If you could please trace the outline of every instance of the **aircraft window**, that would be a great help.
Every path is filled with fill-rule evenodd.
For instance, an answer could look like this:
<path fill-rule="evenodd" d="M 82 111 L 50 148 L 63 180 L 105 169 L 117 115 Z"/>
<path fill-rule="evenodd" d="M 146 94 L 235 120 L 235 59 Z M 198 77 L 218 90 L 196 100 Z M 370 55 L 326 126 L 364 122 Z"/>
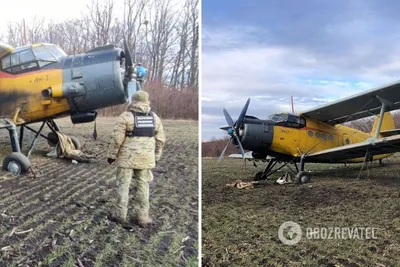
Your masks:
<path fill-rule="evenodd" d="M 288 115 L 286 114 L 273 114 L 267 117 L 269 118 L 266 119 L 274 121 L 276 123 L 284 122 L 288 119 Z"/>
<path fill-rule="evenodd" d="M 329 141 L 333 141 L 333 136 L 331 135 L 329 135 L 328 138 Z"/>
<path fill-rule="evenodd" d="M 11 56 L 11 66 L 19 65 L 20 63 L 20 54 L 18 53 L 13 54 L 9 55 Z"/>
<path fill-rule="evenodd" d="M 37 47 L 33 47 L 33 51 L 35 55 L 37 60 L 42 61 L 52 62 L 56 61 L 55 57 L 43 46 L 39 46 Z"/>
<path fill-rule="evenodd" d="M 23 51 L 19 53 L 20 55 L 20 62 L 23 63 L 31 61 L 34 61 L 35 59 L 31 49 L 30 49 Z"/>
<path fill-rule="evenodd" d="M 321 134 L 318 132 L 315 133 L 316 138 L 320 138 Z"/>
<path fill-rule="evenodd" d="M 345 141 L 347 145 L 348 143 L 349 145 L 350 141 L 347 137 Z"/>
<path fill-rule="evenodd" d="M 289 114 L 287 118 L 287 123 L 286 121 L 285 126 L 290 127 L 297 128 L 301 128 L 305 126 L 306 126 L 305 119 L 300 117 L 300 116 L 295 115 L 291 114 Z"/>
<path fill-rule="evenodd" d="M 67 56 L 67 55 L 60 47 L 53 45 L 49 45 L 45 47 L 54 55 L 57 60 L 65 56 Z"/>
<path fill-rule="evenodd" d="M 308 134 L 311 138 L 313 136 L 313 132 L 310 130 L 309 129 Z"/>
<path fill-rule="evenodd" d="M 11 65 L 10 56 L 7 56 L 3 58 L 1 62 L 2 64 L 2 69 L 5 69 L 10 67 Z"/>
<path fill-rule="evenodd" d="M 323 133 L 322 135 L 322 139 L 325 140 L 327 139 L 327 137 L 326 133 Z"/>

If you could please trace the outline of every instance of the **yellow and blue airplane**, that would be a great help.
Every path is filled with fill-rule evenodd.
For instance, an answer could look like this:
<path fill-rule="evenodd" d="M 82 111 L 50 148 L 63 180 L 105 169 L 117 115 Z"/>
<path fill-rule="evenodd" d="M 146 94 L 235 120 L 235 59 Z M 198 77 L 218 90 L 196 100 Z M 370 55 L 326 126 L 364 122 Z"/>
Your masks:
<path fill-rule="evenodd" d="M 400 151 L 400 129 L 395 129 L 395 125 L 390 111 L 400 109 L 400 80 L 365 92 L 329 103 L 320 107 L 314 108 L 299 114 L 286 113 L 272 114 L 263 120 L 255 117 L 246 115 L 250 100 L 248 99 L 237 120 L 234 122 L 227 110 L 222 109 L 228 125 L 220 128 L 228 132 L 230 139 L 220 155 L 219 161 L 223 156 L 230 141 L 241 151 L 241 158 L 252 160 L 268 161 L 265 170 L 256 173 L 255 180 L 261 180 L 265 179 L 288 164 L 294 163 L 297 171 L 296 180 L 300 183 L 306 183 L 310 182 L 309 174 L 303 170 L 306 162 L 321 163 L 345 163 L 368 162 L 374 160 L 380 160 Z M 372 131 L 367 133 L 343 125 L 343 123 L 371 116 L 376 115 Z M 276 168 L 278 162 L 286 163 Z M 297 166 L 296 162 L 300 162 L 300 170 Z M 244 150 L 250 150 L 246 154 Z"/>
<path fill-rule="evenodd" d="M 0 129 L 5 129 L 9 131 L 13 153 L 6 156 L 3 161 L 3 168 L 14 173 L 24 173 L 29 169 L 30 163 L 28 158 L 34 146 L 37 137 L 41 136 L 54 143 L 58 142 L 56 132 L 60 130 L 53 119 L 64 116 L 70 116 L 73 123 L 83 123 L 95 121 L 97 114 L 96 109 L 126 103 L 128 98 L 128 84 L 135 75 L 133 59 L 126 42 L 124 40 L 124 50 L 113 45 L 107 45 L 95 48 L 83 54 L 68 56 L 58 45 L 42 43 L 15 48 L 0 42 Z M 31 130 L 36 134 L 28 152 L 28 157 L 21 153 L 24 129 Z M 27 125 L 36 122 L 42 122 L 41 128 L 37 131 Z M 45 124 L 52 131 L 46 136 L 41 133 Z M 18 140 L 17 126 L 21 126 Z M 78 146 L 79 142 L 73 137 L 74 144 Z"/>

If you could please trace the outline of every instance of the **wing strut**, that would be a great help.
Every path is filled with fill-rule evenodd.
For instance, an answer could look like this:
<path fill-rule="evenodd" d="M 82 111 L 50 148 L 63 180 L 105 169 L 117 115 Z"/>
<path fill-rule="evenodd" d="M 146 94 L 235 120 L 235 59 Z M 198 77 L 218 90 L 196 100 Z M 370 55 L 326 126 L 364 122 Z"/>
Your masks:
<path fill-rule="evenodd" d="M 377 128 L 375 134 L 375 135 L 373 138 L 369 139 L 369 142 L 374 143 L 379 137 L 381 126 L 383 121 L 384 113 L 388 107 L 394 104 L 394 103 L 388 100 L 377 95 L 376 98 L 380 101 L 382 105 L 380 111 L 380 116 L 378 122 Z"/>

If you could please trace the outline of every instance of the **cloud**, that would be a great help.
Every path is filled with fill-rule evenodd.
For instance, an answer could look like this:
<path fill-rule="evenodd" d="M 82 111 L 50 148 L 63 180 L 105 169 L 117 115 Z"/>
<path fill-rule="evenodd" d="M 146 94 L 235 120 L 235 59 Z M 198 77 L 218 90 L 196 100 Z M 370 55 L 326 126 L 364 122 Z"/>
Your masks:
<path fill-rule="evenodd" d="M 275 3 L 264 17 L 267 22 L 256 27 L 254 21 L 262 20 L 254 15 L 252 19 L 225 21 L 210 27 L 207 21 L 207 17 L 203 18 L 202 85 L 203 140 L 208 140 L 214 137 L 221 137 L 225 133 L 217 128 L 226 124 L 222 111 L 225 106 L 235 120 L 249 96 L 252 100 L 247 114 L 264 118 L 273 113 L 291 111 L 290 96 L 294 97 L 295 111 L 306 110 L 398 79 L 400 71 L 400 48 L 396 46 L 400 31 L 391 29 L 400 28 L 393 24 L 393 18 L 387 19 L 388 10 L 377 8 L 375 2 L 362 5 L 363 1 L 348 1 L 352 4 L 332 5 L 331 10 L 342 10 L 342 12 L 335 13 L 314 3 L 319 8 L 313 9 L 306 5 L 296 12 L 293 6 L 284 12 L 278 9 L 279 4 Z M 350 11 L 358 7 L 362 8 L 352 15 Z M 300 15 L 296 18 L 289 15 L 293 12 Z M 272 22 L 270 15 L 277 20 Z M 203 15 L 206 12 L 203 4 Z M 342 9 L 346 5 L 346 11 Z"/>

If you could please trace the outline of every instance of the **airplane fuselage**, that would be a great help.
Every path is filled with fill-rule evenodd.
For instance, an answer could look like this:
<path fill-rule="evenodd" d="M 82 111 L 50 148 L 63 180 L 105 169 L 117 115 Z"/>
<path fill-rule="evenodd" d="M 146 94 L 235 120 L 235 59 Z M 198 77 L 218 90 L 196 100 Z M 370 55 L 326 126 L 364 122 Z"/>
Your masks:
<path fill-rule="evenodd" d="M 346 145 L 354 144 L 365 141 L 373 137 L 373 134 L 366 133 L 359 130 L 342 125 L 328 125 L 308 118 L 305 120 L 298 117 L 295 122 L 285 121 L 278 123 L 271 120 L 245 119 L 244 125 L 239 134 L 243 148 L 247 150 L 253 151 L 253 158 L 265 159 L 267 155 L 288 160 L 295 158 L 299 158 L 304 154 L 309 154 Z M 365 158 L 354 158 L 344 160 L 338 162 L 363 162 Z M 391 154 L 375 155 L 372 159 L 376 160 L 390 156 Z M 384 118 L 391 121 L 392 117 Z"/>
<path fill-rule="evenodd" d="M 87 122 L 95 119 L 95 109 L 126 103 L 127 98 L 127 87 L 123 80 L 124 76 L 123 63 L 124 51 L 111 45 L 96 48 L 85 53 L 73 56 L 68 56 L 57 46 L 50 44 L 35 44 L 6 51 L 0 57 L 0 117 L 12 117 L 15 124 L 19 125 L 53 118 L 65 115 L 78 116 L 80 121 Z"/>

